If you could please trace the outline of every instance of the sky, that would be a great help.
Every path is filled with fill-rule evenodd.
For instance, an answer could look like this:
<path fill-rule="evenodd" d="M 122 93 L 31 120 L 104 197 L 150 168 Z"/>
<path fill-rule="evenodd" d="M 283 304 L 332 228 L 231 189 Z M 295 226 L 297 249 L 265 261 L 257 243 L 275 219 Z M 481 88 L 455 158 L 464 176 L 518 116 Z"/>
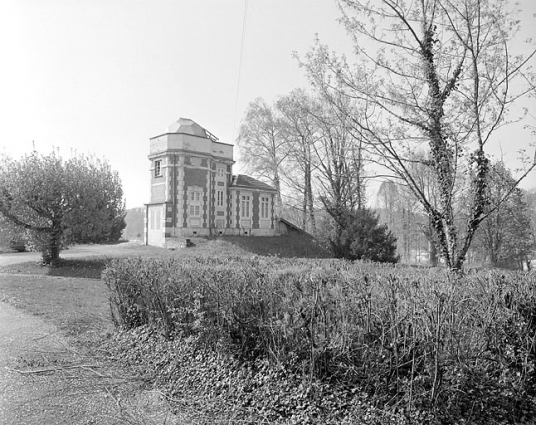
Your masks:
<path fill-rule="evenodd" d="M 0 0 L 0 150 L 16 158 L 35 149 L 46 154 L 56 147 L 65 158 L 75 152 L 106 158 L 122 179 L 127 208 L 139 207 L 150 201 L 149 139 L 165 132 L 166 128 L 181 117 L 193 119 L 224 142 L 233 144 L 248 104 L 260 96 L 270 102 L 298 87 L 307 87 L 307 80 L 292 53 L 304 56 L 313 44 L 316 36 L 335 51 L 349 53 L 351 44 L 345 30 L 337 21 L 339 12 L 333 0 Z M 528 146 L 528 138 L 523 136 L 512 138 L 507 133 L 500 152 L 514 165 L 517 150 Z M 521 0 L 522 20 L 536 13 L 535 0 Z M 536 186 L 534 171 L 523 185 L 527 187 Z M 523 36 L 536 36 L 535 24 Z M 536 115 L 535 99 L 526 105 Z M 233 172 L 241 172 L 239 161 Z"/>

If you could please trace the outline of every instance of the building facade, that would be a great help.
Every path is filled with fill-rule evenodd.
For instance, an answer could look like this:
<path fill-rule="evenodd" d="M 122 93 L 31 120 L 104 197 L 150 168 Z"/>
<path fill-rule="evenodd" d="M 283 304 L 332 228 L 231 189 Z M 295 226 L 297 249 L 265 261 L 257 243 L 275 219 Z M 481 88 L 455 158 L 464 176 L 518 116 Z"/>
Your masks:
<path fill-rule="evenodd" d="M 233 145 L 220 142 L 214 135 L 190 119 L 181 118 L 166 129 L 166 133 L 150 139 L 151 185 L 151 200 L 145 207 L 145 244 L 165 247 L 171 241 L 194 236 L 229 235 L 272 236 L 279 233 L 274 211 L 276 192 L 274 188 L 249 176 L 232 174 L 233 160 Z"/>

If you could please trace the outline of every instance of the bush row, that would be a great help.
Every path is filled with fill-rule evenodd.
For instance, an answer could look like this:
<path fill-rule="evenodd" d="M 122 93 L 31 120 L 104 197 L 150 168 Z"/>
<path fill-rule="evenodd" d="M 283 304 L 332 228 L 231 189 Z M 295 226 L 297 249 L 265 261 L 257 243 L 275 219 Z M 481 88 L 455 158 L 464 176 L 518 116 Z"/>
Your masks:
<path fill-rule="evenodd" d="M 414 412 L 431 412 L 445 424 L 462 420 L 474 423 L 519 421 L 533 413 L 536 382 L 536 281 L 534 273 L 481 272 L 459 277 L 443 271 L 378 265 L 370 263 L 352 263 L 336 260 L 284 260 L 263 257 L 220 259 L 205 258 L 161 260 L 153 259 L 116 260 L 104 271 L 104 279 L 110 290 L 112 315 L 116 324 L 127 330 L 142 326 L 157 329 L 166 340 L 195 340 L 198 348 L 208 350 L 216 346 L 233 355 L 242 364 L 255 364 L 260 361 L 278 370 L 296 374 L 309 387 L 320 384 L 364 392 L 377 406 L 389 406 L 411 417 Z"/>

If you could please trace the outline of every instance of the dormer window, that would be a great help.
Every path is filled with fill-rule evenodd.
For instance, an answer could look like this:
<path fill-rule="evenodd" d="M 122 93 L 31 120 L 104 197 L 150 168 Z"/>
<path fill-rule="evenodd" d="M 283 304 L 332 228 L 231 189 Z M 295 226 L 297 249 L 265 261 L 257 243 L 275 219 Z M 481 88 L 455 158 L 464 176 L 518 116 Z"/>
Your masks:
<path fill-rule="evenodd" d="M 158 160 L 154 161 L 154 176 L 157 177 L 161 177 L 162 175 L 161 164 L 161 160 Z"/>

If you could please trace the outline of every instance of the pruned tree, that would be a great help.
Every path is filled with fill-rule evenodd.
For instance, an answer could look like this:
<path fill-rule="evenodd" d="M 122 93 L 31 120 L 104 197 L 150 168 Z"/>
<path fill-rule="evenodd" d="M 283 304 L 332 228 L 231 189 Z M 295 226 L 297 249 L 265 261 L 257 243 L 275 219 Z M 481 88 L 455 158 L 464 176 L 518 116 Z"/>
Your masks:
<path fill-rule="evenodd" d="M 34 151 L 17 160 L 5 155 L 1 158 L 0 173 L 0 213 L 4 218 L 20 229 L 24 229 L 31 245 L 42 253 L 43 263 L 54 265 L 58 263 L 60 251 L 67 245 L 79 242 L 108 240 L 115 237 L 118 229 L 122 230 L 121 221 L 124 217 L 124 204 L 121 182 L 117 172 L 112 171 L 108 163 L 90 156 L 74 155 L 69 159 L 63 160 L 58 152 L 54 151 L 45 156 Z"/>
<path fill-rule="evenodd" d="M 282 123 L 274 109 L 261 98 L 257 99 L 249 104 L 241 124 L 237 141 L 241 160 L 250 174 L 258 178 L 265 179 L 277 190 L 276 205 L 276 214 L 281 215 L 281 171 L 282 165 L 288 154 L 287 141 L 282 135 Z"/>
<path fill-rule="evenodd" d="M 477 229 L 490 211 L 486 197 L 486 184 L 489 171 L 488 149 L 497 130 L 519 118 L 507 115 L 512 105 L 525 95 L 534 91 L 534 76 L 530 71 L 529 62 L 535 55 L 534 48 L 528 56 L 513 55 L 512 37 L 520 26 L 506 0 L 423 0 L 416 2 L 393 0 L 364 1 L 354 0 L 339 0 L 345 26 L 352 35 L 358 62 L 355 67 L 349 66 L 344 57 L 339 57 L 318 42 L 302 63 L 313 84 L 340 113 L 348 117 L 354 133 L 359 134 L 376 155 L 377 161 L 386 167 L 412 191 L 428 215 L 446 265 L 453 270 L 460 270 Z M 426 148 L 429 158 L 420 163 L 429 168 L 437 192 L 435 205 L 421 188 L 410 166 L 414 151 Z M 467 220 L 461 224 L 456 222 L 461 173 L 467 177 L 461 182 L 469 188 Z M 345 109 L 338 98 L 345 96 L 357 103 L 359 109 Z M 516 184 L 536 166 L 536 157 L 516 180 Z"/>

